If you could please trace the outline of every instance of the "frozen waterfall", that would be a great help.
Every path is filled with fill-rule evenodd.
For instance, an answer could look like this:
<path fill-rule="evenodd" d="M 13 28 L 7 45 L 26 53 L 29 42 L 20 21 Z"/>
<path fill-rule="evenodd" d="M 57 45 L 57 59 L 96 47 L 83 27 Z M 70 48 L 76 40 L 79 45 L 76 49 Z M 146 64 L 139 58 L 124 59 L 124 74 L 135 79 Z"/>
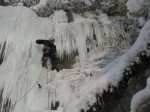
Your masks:
<path fill-rule="evenodd" d="M 90 80 L 91 74 L 98 74 L 101 69 L 87 63 L 83 66 L 77 64 L 74 68 L 69 70 L 65 69 L 58 73 L 55 71 L 51 71 L 41 67 L 41 63 L 42 51 L 43 46 L 36 45 L 35 43 L 36 39 L 47 39 L 51 37 L 55 38 L 55 43 L 57 47 L 57 53 L 59 58 L 63 59 L 63 56 L 66 55 L 70 56 L 74 53 L 78 54 L 79 62 L 87 60 L 87 53 L 91 50 L 95 50 L 97 49 L 102 52 L 106 48 L 110 48 L 119 45 L 115 38 L 120 38 L 116 35 L 125 35 L 121 26 L 116 30 L 112 27 L 109 20 L 102 21 L 104 20 L 102 18 L 98 18 L 98 20 L 86 18 L 85 18 L 80 15 L 74 14 L 74 22 L 68 23 L 68 19 L 64 11 L 55 11 L 54 14 L 47 18 L 42 18 L 38 17 L 34 12 L 27 8 L 18 6 L 16 7 L 0 7 L 0 51 L 3 62 L 0 66 L 0 91 L 2 98 L 0 101 L 2 105 L 1 110 L 3 112 L 3 110 L 7 105 L 8 101 L 10 105 L 10 111 L 19 112 L 51 112 L 52 105 L 56 106 L 55 105 L 58 100 L 59 102 L 59 108 L 60 112 L 62 112 L 64 107 L 65 107 L 79 90 L 81 86 L 85 84 Z M 37 85 L 35 85 L 37 81 L 42 85 L 42 89 L 39 89 Z M 130 46 L 123 44 L 124 49 Z M 3 47 L 5 42 L 6 42 L 5 47 Z M 99 16 L 99 17 L 103 17 L 105 15 Z M 33 89 L 29 92 L 28 91 L 32 88 Z M 35 87 L 33 88 L 33 84 Z M 24 94 L 28 93 L 27 95 Z M 126 36 L 123 37 L 126 38 Z"/>

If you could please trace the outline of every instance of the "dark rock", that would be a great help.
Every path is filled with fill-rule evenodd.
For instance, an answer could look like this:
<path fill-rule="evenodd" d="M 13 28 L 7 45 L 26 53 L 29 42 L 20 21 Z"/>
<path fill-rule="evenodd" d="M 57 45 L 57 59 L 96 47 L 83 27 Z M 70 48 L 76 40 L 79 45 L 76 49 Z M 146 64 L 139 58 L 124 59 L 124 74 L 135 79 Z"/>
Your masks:
<path fill-rule="evenodd" d="M 4 57 L 5 51 L 6 41 L 3 45 L 2 49 L 0 53 L 0 66 L 2 64 Z M 1 45 L 0 48 L 1 50 Z"/>
<path fill-rule="evenodd" d="M 56 101 L 54 105 L 52 101 L 51 105 L 51 110 L 57 110 L 57 109 L 59 106 L 59 102 L 57 100 L 57 103 Z"/>
<path fill-rule="evenodd" d="M 140 105 L 139 106 L 137 110 L 137 112 L 149 112 L 150 110 L 150 99 L 145 101 Z"/>
<path fill-rule="evenodd" d="M 129 69 L 125 69 L 123 79 L 119 82 L 118 87 L 109 86 L 107 91 L 104 90 L 103 94 L 101 96 L 98 94 L 96 95 L 97 101 L 94 105 L 90 107 L 90 109 L 86 112 L 129 112 L 130 110 L 130 104 L 131 100 L 135 93 L 136 93 L 144 88 L 145 88 L 147 79 L 150 75 L 150 57 L 145 54 L 147 53 L 143 52 L 138 55 L 138 56 L 140 59 L 140 63 L 137 63 L 139 62 L 133 60 L 131 65 L 127 68 L 130 68 L 130 71 Z M 142 107 L 141 105 L 141 108 L 147 110 L 149 109 L 148 104 L 149 106 L 149 103 L 143 104 L 147 106 Z M 140 111 L 143 112 L 149 112 L 147 111 Z M 113 89 L 112 93 L 111 90 L 111 89 Z M 128 75 L 126 75 L 127 73 L 128 71 Z M 94 111 L 93 109 L 94 107 Z"/>

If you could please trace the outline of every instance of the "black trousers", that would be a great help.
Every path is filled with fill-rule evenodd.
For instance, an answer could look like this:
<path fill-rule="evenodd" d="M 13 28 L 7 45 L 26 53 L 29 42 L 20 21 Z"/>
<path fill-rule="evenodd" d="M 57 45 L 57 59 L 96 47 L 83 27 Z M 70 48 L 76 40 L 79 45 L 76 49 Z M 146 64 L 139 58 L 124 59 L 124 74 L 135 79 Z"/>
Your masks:
<path fill-rule="evenodd" d="M 56 71 L 60 71 L 59 70 L 57 66 L 57 61 L 56 56 L 57 55 L 54 54 L 50 55 L 51 63 L 52 66 L 51 69 L 54 70 L 56 69 Z"/>

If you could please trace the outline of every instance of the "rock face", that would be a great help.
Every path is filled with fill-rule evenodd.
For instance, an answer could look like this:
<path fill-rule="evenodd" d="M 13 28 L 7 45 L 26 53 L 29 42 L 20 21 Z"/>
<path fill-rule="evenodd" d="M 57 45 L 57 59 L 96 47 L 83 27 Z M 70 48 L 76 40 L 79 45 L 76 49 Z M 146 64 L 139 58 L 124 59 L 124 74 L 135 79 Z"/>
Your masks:
<path fill-rule="evenodd" d="M 147 57 L 146 55 L 139 55 L 141 62 L 139 63 L 133 61 L 131 65 L 125 70 L 123 79 L 122 80 L 119 84 L 118 87 L 108 87 L 109 89 L 108 91 L 104 91 L 103 95 L 101 95 L 101 96 L 97 94 L 96 96 L 97 98 L 97 102 L 87 111 L 90 112 L 130 112 L 130 103 L 132 99 L 135 94 L 136 93 L 141 90 L 145 88 L 147 79 L 150 75 L 150 65 L 149 67 L 150 60 L 150 56 Z M 150 102 L 148 101 L 142 103 L 137 112 L 149 112 L 149 108 Z M 113 88 L 113 91 L 110 90 Z M 84 112 L 83 110 L 80 112 Z"/>
<path fill-rule="evenodd" d="M 149 99 L 145 101 L 141 104 L 139 106 L 137 109 L 137 112 L 149 112 L 150 110 L 150 99 Z M 144 75 L 145 77 L 146 78 L 150 76 L 150 66 L 149 68 L 145 73 Z"/>
<path fill-rule="evenodd" d="M 52 11 L 59 10 L 68 10 L 72 12 L 81 13 L 86 12 L 84 11 L 89 11 L 99 9 L 103 11 L 105 13 L 111 16 L 118 15 L 122 16 L 126 16 L 127 11 L 126 8 L 125 0 L 79 0 L 73 1 L 75 0 L 70 0 L 66 2 L 62 1 L 59 1 L 47 0 L 47 4 L 46 1 L 36 0 L 11 0 L 8 2 L 3 1 L 5 0 L 1 0 L 0 3 L 0 5 L 4 5 L 2 6 L 9 5 L 23 5 L 27 7 L 31 7 L 33 6 L 40 5 L 40 1 L 41 2 L 41 4 L 45 3 L 45 5 L 44 7 L 42 6 L 36 10 L 37 15 L 42 16 L 49 16 L 54 12 Z"/>
<path fill-rule="evenodd" d="M 150 75 L 150 67 L 144 72 L 141 71 L 140 74 L 137 75 L 133 77 L 129 80 L 127 89 L 125 90 L 124 91 L 122 95 L 123 95 L 120 99 L 120 101 L 117 101 L 117 107 L 116 105 L 112 112 L 129 112 L 130 110 L 130 104 L 131 100 L 135 93 L 136 93 L 141 90 L 145 88 L 146 84 L 146 81 L 147 79 Z M 147 102 L 143 102 L 137 111 L 138 112 L 149 112 L 148 109 L 150 110 L 150 101 L 145 101 Z"/>
<path fill-rule="evenodd" d="M 0 45 L 0 50 L 2 47 L 2 50 L 0 52 L 0 66 L 2 64 L 5 52 L 4 54 L 4 52 L 6 44 L 6 42 L 2 45 Z"/>
<path fill-rule="evenodd" d="M 66 69 L 71 69 L 73 64 L 75 64 L 76 60 L 75 57 L 76 59 L 76 54 L 70 57 L 66 56 L 64 56 L 63 59 L 58 59 L 60 58 L 57 59 L 59 64 L 58 63 L 58 68 L 61 70 L 65 68 Z"/>
<path fill-rule="evenodd" d="M 150 110 L 150 99 L 144 102 L 140 105 L 139 104 L 139 109 L 138 107 L 137 112 L 149 112 Z"/>
<path fill-rule="evenodd" d="M 4 0 L 0 0 L 0 5 L 5 6 L 7 5 L 7 2 L 6 4 Z"/>
<path fill-rule="evenodd" d="M 127 12 L 126 5 L 124 0 L 96 0 L 90 3 L 92 4 L 88 5 L 84 2 L 79 0 L 75 1 L 73 1 L 66 3 L 68 4 L 60 3 L 55 5 L 55 7 L 50 5 L 48 6 L 50 7 L 44 8 L 42 9 L 46 11 L 40 11 L 40 13 L 38 9 L 38 11 L 36 11 L 39 16 L 47 16 L 51 15 L 51 12 L 52 14 L 54 10 L 69 10 L 70 12 L 81 13 L 85 12 L 86 11 L 93 11 L 97 9 L 102 10 L 102 11 L 110 16 L 114 16 L 117 15 L 122 16 L 126 16 Z"/>

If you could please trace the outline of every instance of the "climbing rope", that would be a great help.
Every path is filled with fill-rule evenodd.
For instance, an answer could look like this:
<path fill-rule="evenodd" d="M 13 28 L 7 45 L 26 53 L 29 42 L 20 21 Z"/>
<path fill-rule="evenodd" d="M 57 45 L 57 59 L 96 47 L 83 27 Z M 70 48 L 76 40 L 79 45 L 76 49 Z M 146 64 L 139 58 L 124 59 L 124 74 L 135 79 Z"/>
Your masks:
<path fill-rule="evenodd" d="M 15 105 L 25 97 L 33 88 L 37 85 L 42 73 L 43 73 L 43 68 L 42 71 L 39 76 L 37 81 L 36 82 L 24 95 L 15 102 L 14 106 L 15 108 Z"/>
<path fill-rule="evenodd" d="M 50 92 L 48 86 L 48 74 L 47 77 L 47 82 L 48 94 L 48 109 L 50 109 L 49 104 L 51 103 L 49 102 Z"/>

